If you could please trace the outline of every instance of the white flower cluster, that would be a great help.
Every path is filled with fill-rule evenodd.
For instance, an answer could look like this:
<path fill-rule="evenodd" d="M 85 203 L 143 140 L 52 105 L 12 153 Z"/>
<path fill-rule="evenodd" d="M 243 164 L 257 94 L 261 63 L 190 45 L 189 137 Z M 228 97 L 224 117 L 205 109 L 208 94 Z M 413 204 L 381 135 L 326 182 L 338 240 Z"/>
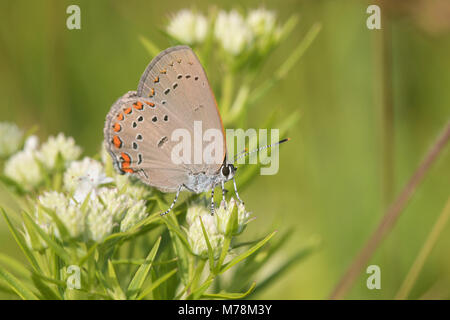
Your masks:
<path fill-rule="evenodd" d="M 215 21 L 213 32 L 216 40 L 218 41 L 225 51 L 234 56 L 238 55 L 247 50 L 265 50 L 280 39 L 282 28 L 277 25 L 275 12 L 262 8 L 260 8 L 249 11 L 246 18 L 234 9 L 228 12 L 221 10 L 218 14 Z M 207 18 L 201 14 L 192 11 L 184 8 L 173 16 L 168 25 L 166 31 L 180 42 L 188 44 L 195 44 L 204 41 L 208 32 L 208 27 L 211 19 Z"/>
<path fill-rule="evenodd" d="M 36 222 L 49 234 L 54 234 L 57 238 L 62 238 L 61 232 L 52 216 L 47 210 L 52 210 L 67 230 L 70 238 L 76 238 L 83 241 L 92 240 L 96 242 L 101 242 L 117 228 L 117 231 L 126 231 L 147 216 L 145 200 L 136 200 L 126 194 L 120 194 L 117 188 L 100 188 L 97 192 L 97 196 L 92 198 L 88 198 L 86 204 L 75 202 L 63 193 L 59 193 L 55 191 L 46 192 L 38 198 L 38 202 L 35 213 Z"/>
<path fill-rule="evenodd" d="M 68 230 L 71 238 L 80 238 L 85 241 L 90 240 L 101 242 L 115 230 L 124 232 L 128 230 L 147 216 L 145 200 L 137 199 L 133 191 L 122 192 L 117 188 L 107 188 L 104 184 L 115 183 L 115 179 L 106 176 L 102 163 L 87 157 L 82 160 L 71 162 L 64 174 L 64 188 L 67 193 L 47 192 L 40 196 L 36 210 L 36 219 L 40 226 L 49 233 L 53 233 L 56 237 L 61 237 L 60 231 L 50 215 L 44 210 L 40 210 L 40 206 L 54 211 L 57 216 Z"/>
<path fill-rule="evenodd" d="M 26 139 L 24 149 L 11 156 L 6 162 L 4 168 L 4 174 L 22 187 L 25 191 L 30 191 L 43 182 L 43 175 L 40 166 L 37 160 L 37 152 L 38 139 L 34 135 Z"/>
<path fill-rule="evenodd" d="M 26 191 L 30 191 L 34 189 L 42 183 L 44 179 L 43 169 L 51 171 L 54 170 L 58 159 L 61 159 L 64 165 L 78 158 L 81 153 L 81 148 L 76 145 L 72 137 L 66 137 L 61 133 L 56 137 L 50 137 L 39 149 L 39 139 L 35 136 L 28 137 L 24 144 L 24 149 L 14 154 L 6 161 L 4 169 L 4 174 L 18 184 Z M 5 126 L 1 122 L 0 127 Z M 20 138 L 16 137 L 16 141 Z"/>
<path fill-rule="evenodd" d="M 2 122 L 0 125 L 0 158 L 4 158 L 9 156 L 18 150 L 23 137 L 23 132 L 15 124 L 6 122 Z"/>
<path fill-rule="evenodd" d="M 54 170 L 59 156 L 63 159 L 61 160 L 66 164 L 70 161 L 76 160 L 80 155 L 82 151 L 80 147 L 75 144 L 75 140 L 71 137 L 65 137 L 63 133 L 59 133 L 56 137 L 50 136 L 48 140 L 44 143 L 42 145 L 37 155 L 39 159 L 47 169 Z"/>
<path fill-rule="evenodd" d="M 105 171 L 105 164 L 112 163 L 109 155 L 102 149 L 102 162 L 86 157 L 81 160 L 77 160 L 81 153 L 81 148 L 76 145 L 73 138 L 66 137 L 61 133 L 55 137 L 51 137 L 40 146 L 37 136 L 31 136 L 26 139 L 23 149 L 7 158 L 4 167 L 4 174 L 24 190 L 37 192 L 43 189 L 45 181 L 55 178 L 51 185 L 58 181 L 56 173 L 62 174 L 62 189 L 47 191 L 36 198 L 35 221 L 46 232 L 63 240 L 67 237 L 84 241 L 91 240 L 101 242 L 110 234 L 117 231 L 125 232 L 144 219 L 147 215 L 147 199 L 149 195 L 149 189 L 142 184 L 130 181 L 129 177 L 120 175 L 114 172 L 110 178 Z M 6 155 L 16 151 L 22 140 L 22 132 L 14 125 L 0 123 L 0 133 L 4 130 L 9 132 L 10 146 L 7 141 L 0 138 L 0 149 Z M 58 226 L 60 221 L 64 227 L 62 231 Z M 31 245 L 28 233 L 27 238 Z"/>
<path fill-rule="evenodd" d="M 219 256 L 225 236 L 234 236 L 240 234 L 244 229 L 249 220 L 250 213 L 245 211 L 244 204 L 236 205 L 236 201 L 233 198 L 227 203 L 222 202 L 220 206 L 216 211 L 214 215 L 211 214 L 208 208 L 203 205 L 195 204 L 189 207 L 187 213 L 186 220 L 189 226 L 187 231 L 188 239 L 190 245 L 193 253 L 198 256 L 205 258 L 208 256 L 208 249 L 201 223 L 202 222 L 208 237 L 215 259 Z M 237 219 L 234 225 L 231 217 L 233 213 L 237 214 Z"/>
<path fill-rule="evenodd" d="M 171 19 L 167 28 L 168 34 L 179 41 L 190 45 L 201 42 L 205 39 L 207 32 L 208 26 L 208 22 L 205 16 L 191 11 L 192 10 L 184 9 L 174 15 Z"/>

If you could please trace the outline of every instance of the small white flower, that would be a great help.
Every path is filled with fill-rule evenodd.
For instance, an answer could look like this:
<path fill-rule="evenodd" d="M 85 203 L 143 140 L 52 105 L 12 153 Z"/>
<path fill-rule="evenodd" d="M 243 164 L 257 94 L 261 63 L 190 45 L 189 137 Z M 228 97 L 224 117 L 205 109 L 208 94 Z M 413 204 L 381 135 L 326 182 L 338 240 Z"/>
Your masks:
<path fill-rule="evenodd" d="M 39 139 L 37 136 L 33 135 L 30 136 L 26 138 L 24 145 L 24 150 L 27 151 L 35 151 L 38 149 L 39 145 Z"/>
<path fill-rule="evenodd" d="M 243 203 L 236 204 L 236 202 L 232 197 L 228 203 L 221 203 L 215 214 L 216 224 L 219 232 L 224 235 L 228 233 L 231 235 L 237 235 L 241 233 L 244 229 L 250 218 L 250 213 L 246 211 Z M 229 225 L 231 216 L 234 210 L 237 210 L 237 224 L 233 226 Z"/>
<path fill-rule="evenodd" d="M 141 200 L 136 202 L 134 201 L 130 201 L 131 205 L 131 206 L 127 211 L 127 212 L 120 225 L 120 230 L 121 232 L 125 232 L 145 218 L 147 215 L 146 210 L 145 201 Z"/>
<path fill-rule="evenodd" d="M 73 161 L 64 174 L 64 185 L 67 190 L 72 193 L 75 200 L 79 203 L 83 203 L 86 197 L 90 192 L 91 198 L 95 197 L 98 187 L 104 184 L 114 182 L 112 178 L 106 176 L 102 163 L 90 158 L 86 157 L 80 161 Z"/>
<path fill-rule="evenodd" d="M 253 39 L 253 33 L 242 16 L 237 11 L 233 10 L 228 13 L 224 11 L 220 11 L 216 19 L 214 32 L 215 36 L 225 50 L 233 55 L 238 55 L 250 45 Z"/>
<path fill-rule="evenodd" d="M 43 163 L 46 168 L 50 169 L 54 169 L 58 155 L 59 153 L 65 163 L 75 160 L 80 156 L 81 152 L 81 148 L 75 144 L 74 138 L 70 137 L 65 137 L 63 133 L 59 133 L 56 137 L 51 136 L 46 142 L 42 144 L 38 154 L 39 160 Z"/>
<path fill-rule="evenodd" d="M 122 220 L 127 210 L 131 204 L 130 199 L 127 195 L 123 194 L 119 194 L 118 190 L 115 188 L 112 189 L 108 188 L 101 188 L 98 192 L 98 198 L 100 198 L 105 210 L 108 214 L 112 216 L 114 221 L 118 221 Z"/>
<path fill-rule="evenodd" d="M 189 220 L 191 223 L 188 230 L 188 240 L 191 247 L 193 253 L 198 256 L 205 258 L 208 256 L 208 249 L 207 245 L 200 220 L 202 221 L 210 243 L 215 258 L 218 258 L 223 244 L 224 236 L 218 232 L 215 219 L 205 207 L 197 206 L 195 209 L 190 211 L 190 216 Z"/>
<path fill-rule="evenodd" d="M 87 214 L 87 228 L 88 237 L 96 242 L 100 242 L 104 240 L 104 238 L 111 234 L 115 225 L 114 217 L 109 211 L 105 209 L 104 205 L 96 198 L 90 202 L 89 208 Z"/>
<path fill-rule="evenodd" d="M 23 137 L 23 132 L 15 124 L 6 122 L 0 122 L 0 158 L 8 157 L 9 156 L 18 150 Z"/>
<path fill-rule="evenodd" d="M 54 191 L 44 193 L 44 194 L 38 197 L 38 203 L 42 206 L 55 212 L 60 221 L 62 222 L 68 231 L 71 237 L 75 238 L 83 234 L 85 229 L 84 222 L 84 215 L 79 206 L 76 206 L 70 203 L 69 199 L 64 194 Z M 37 223 L 49 234 L 54 233 L 56 237 L 60 238 L 61 236 L 59 231 L 51 216 L 44 211 L 36 209 Z"/>
<path fill-rule="evenodd" d="M 263 36 L 267 34 L 271 34 L 275 30 L 276 26 L 276 17 L 275 13 L 264 8 L 255 9 L 250 11 L 247 17 L 247 23 L 256 36 Z"/>
<path fill-rule="evenodd" d="M 200 203 L 202 202 L 198 202 L 193 204 L 188 207 L 186 217 L 186 222 L 190 225 L 192 225 L 198 218 L 198 217 L 203 215 L 206 214 L 206 210 L 205 206 Z"/>
<path fill-rule="evenodd" d="M 205 38 L 207 33 L 208 23 L 206 17 L 201 14 L 195 13 L 187 9 L 183 9 L 177 13 L 172 17 L 168 26 L 167 27 L 167 31 L 170 35 L 178 40 L 183 43 L 192 44 L 202 42 Z"/>
<path fill-rule="evenodd" d="M 4 173 L 5 175 L 19 184 L 24 190 L 31 191 L 40 184 L 43 180 L 43 176 L 38 162 L 36 159 L 36 151 L 26 149 L 17 153 L 8 159 L 6 163 L 5 162 Z"/>

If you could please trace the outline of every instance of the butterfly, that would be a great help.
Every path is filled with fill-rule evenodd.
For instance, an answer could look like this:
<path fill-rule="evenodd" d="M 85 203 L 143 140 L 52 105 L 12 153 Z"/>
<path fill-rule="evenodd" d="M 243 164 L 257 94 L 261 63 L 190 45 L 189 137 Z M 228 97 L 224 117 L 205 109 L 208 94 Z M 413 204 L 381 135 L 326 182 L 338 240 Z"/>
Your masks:
<path fill-rule="evenodd" d="M 237 199 L 242 203 L 237 190 L 235 178 L 236 167 L 227 160 L 226 140 L 223 125 L 216 101 L 205 72 L 199 60 L 191 48 L 187 46 L 176 46 L 164 50 L 151 61 L 140 79 L 137 91 L 129 91 L 114 103 L 106 117 L 104 130 L 105 146 L 113 160 L 114 166 L 119 173 L 134 175 L 146 184 L 164 192 L 176 192 L 175 198 L 167 210 L 162 215 L 169 213 L 174 206 L 181 191 L 186 190 L 196 193 L 201 193 L 211 190 L 211 213 L 214 214 L 214 188 L 220 185 L 222 189 L 222 199 L 225 200 L 225 182 L 232 180 Z M 183 129 L 189 133 L 195 133 L 195 123 L 201 123 L 204 131 L 212 129 L 221 133 L 214 143 L 222 148 L 215 148 L 220 151 L 214 156 L 221 161 L 210 162 L 206 161 L 199 162 L 185 161 L 181 163 L 174 161 L 173 152 L 177 142 L 172 139 L 173 130 Z"/>

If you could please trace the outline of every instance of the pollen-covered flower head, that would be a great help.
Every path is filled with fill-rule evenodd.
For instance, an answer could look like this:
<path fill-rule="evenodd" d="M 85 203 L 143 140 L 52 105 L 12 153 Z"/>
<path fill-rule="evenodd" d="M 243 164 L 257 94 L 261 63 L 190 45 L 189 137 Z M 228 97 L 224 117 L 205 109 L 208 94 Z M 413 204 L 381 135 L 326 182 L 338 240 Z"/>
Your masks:
<path fill-rule="evenodd" d="M 244 51 L 249 46 L 253 40 L 253 33 L 243 17 L 239 12 L 233 10 L 229 12 L 220 11 L 217 17 L 215 24 L 214 34 L 217 40 L 227 52 L 233 55 L 238 55 Z"/>
<path fill-rule="evenodd" d="M 9 156 L 18 150 L 22 141 L 23 136 L 23 132 L 13 123 L 4 122 L 0 122 L 0 158 L 4 158 Z"/>
<path fill-rule="evenodd" d="M 188 208 L 187 217 L 187 221 L 189 225 L 188 232 L 188 240 L 193 253 L 198 256 L 205 258 L 208 256 L 208 249 L 202 227 L 202 222 L 208 237 L 209 241 L 213 251 L 214 257 L 218 258 L 221 250 L 224 238 L 223 235 L 218 232 L 215 219 L 207 208 L 198 204 L 196 204 Z"/>
<path fill-rule="evenodd" d="M 170 20 L 169 24 L 167 27 L 167 31 L 172 37 L 176 39 L 182 43 L 191 44 L 200 43 L 205 39 L 207 32 L 208 26 L 208 22 L 205 16 L 187 9 L 183 9 L 175 14 Z"/>
<path fill-rule="evenodd" d="M 129 202 L 130 205 L 125 215 L 120 224 L 120 231 L 122 232 L 126 232 L 132 227 L 144 219 L 147 215 L 145 201 L 143 200 L 135 201 L 130 199 Z"/>
<path fill-rule="evenodd" d="M 25 142 L 25 148 L 8 159 L 4 168 L 4 174 L 18 184 L 25 190 L 30 191 L 41 184 L 43 180 L 43 175 L 37 159 L 37 154 L 36 150 L 38 143 L 37 137 L 31 135 Z"/>
<path fill-rule="evenodd" d="M 49 191 L 51 192 L 46 192 L 38 198 L 38 205 L 36 208 L 36 222 L 49 234 L 54 234 L 56 237 L 61 238 L 60 230 L 58 229 L 53 217 L 47 212 L 39 207 L 40 206 L 53 211 L 58 218 L 64 225 L 69 234 L 70 237 L 75 238 L 79 237 L 84 233 L 85 229 L 84 214 L 79 206 L 73 205 L 67 197 L 63 193 L 59 193 L 55 191 Z"/>
<path fill-rule="evenodd" d="M 248 25 L 252 31 L 255 37 L 254 41 L 254 45 L 261 53 L 265 53 L 267 49 L 269 49 L 280 40 L 282 29 L 281 27 L 277 25 L 276 16 L 275 12 L 268 10 L 264 8 L 259 8 L 250 11 L 247 16 L 246 21 Z"/>
<path fill-rule="evenodd" d="M 269 34 L 273 32 L 276 26 L 276 16 L 274 12 L 263 8 L 259 8 L 250 11 L 247 16 L 246 20 L 248 25 L 256 36 L 261 36 L 265 34 Z"/>
<path fill-rule="evenodd" d="M 243 203 L 236 203 L 235 199 L 231 198 L 229 202 L 222 202 L 220 206 L 216 211 L 215 215 L 216 223 L 218 230 L 221 234 L 228 235 L 237 235 L 241 233 L 245 228 L 250 218 L 250 213 L 246 211 L 245 207 Z"/>
<path fill-rule="evenodd" d="M 38 156 L 39 159 L 47 169 L 54 169 L 58 159 L 58 155 L 60 155 L 65 164 L 70 161 L 76 160 L 80 156 L 81 152 L 81 148 L 75 144 L 75 140 L 71 137 L 65 137 L 63 133 L 59 133 L 56 137 L 52 136 L 44 143 L 42 145 L 39 151 Z"/>

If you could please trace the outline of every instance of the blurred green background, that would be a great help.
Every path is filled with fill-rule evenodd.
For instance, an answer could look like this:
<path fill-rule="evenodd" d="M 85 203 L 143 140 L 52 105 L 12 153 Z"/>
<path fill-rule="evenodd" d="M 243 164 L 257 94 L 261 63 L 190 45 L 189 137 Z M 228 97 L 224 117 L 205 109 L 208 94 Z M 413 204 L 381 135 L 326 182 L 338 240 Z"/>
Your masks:
<path fill-rule="evenodd" d="M 301 119 L 290 135 L 292 141 L 281 148 L 280 172 L 274 176 L 261 176 L 241 195 L 257 219 L 248 227 L 247 236 L 260 235 L 274 227 L 283 230 L 294 227 L 294 235 L 285 251 L 280 253 L 280 259 L 313 237 L 321 237 L 321 248 L 305 261 L 288 270 L 277 283 L 256 297 L 270 299 L 318 299 L 327 297 L 354 257 L 380 221 L 387 202 L 401 190 L 438 134 L 450 117 L 450 8 L 444 1 L 395 1 L 382 10 L 382 30 L 367 30 L 367 5 L 380 1 L 285 0 L 281 1 L 191 1 L 188 6 L 206 12 L 212 4 L 224 9 L 265 7 L 276 11 L 281 22 L 294 13 L 299 15 L 300 21 L 290 39 L 274 52 L 263 73 L 267 78 L 304 36 L 313 23 L 320 22 L 323 30 L 294 69 L 251 113 L 249 127 L 255 127 L 272 108 L 281 108 L 286 119 L 295 110 L 301 110 Z M 121 1 L 1 0 L 0 5 L 0 121 L 13 121 L 25 129 L 38 125 L 41 139 L 61 131 L 74 137 L 90 156 L 96 153 L 103 138 L 103 121 L 112 103 L 125 92 L 136 88 L 140 76 L 151 58 L 138 39 L 140 35 L 150 38 L 162 48 L 170 46 L 162 32 L 171 14 L 185 7 L 188 3 L 178 0 L 154 1 Z M 432 168 L 393 230 L 378 249 L 370 263 L 381 267 L 381 290 L 368 290 L 366 286 L 367 275 L 363 272 L 347 297 L 361 299 L 390 299 L 394 297 L 450 194 L 450 154 L 447 148 Z M 448 225 L 427 260 L 409 298 L 450 298 L 450 235 Z M 24 260 L 2 219 L 0 225 L 0 251 Z M 74 3 L 81 7 L 82 30 L 66 29 L 66 7 Z M 213 83 L 221 77 L 211 65 L 207 74 Z M 390 179 L 383 178 L 389 166 L 393 169 Z M 386 145 L 392 156 L 384 163 Z M 382 110 L 390 105 L 393 109 L 390 115 Z M 4 194 L 0 194 L 0 201 L 7 201 Z M 382 92 L 387 92 L 387 99 L 383 99 Z"/>

